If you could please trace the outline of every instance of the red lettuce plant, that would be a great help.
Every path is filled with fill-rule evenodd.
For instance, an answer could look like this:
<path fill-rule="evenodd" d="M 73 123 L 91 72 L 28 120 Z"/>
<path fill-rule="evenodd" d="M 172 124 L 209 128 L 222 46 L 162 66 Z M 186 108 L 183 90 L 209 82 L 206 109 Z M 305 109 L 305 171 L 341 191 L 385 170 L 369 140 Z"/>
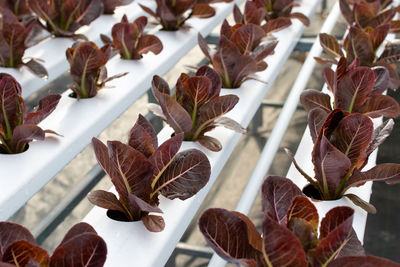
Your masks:
<path fill-rule="evenodd" d="M 239 8 L 235 5 L 233 13 L 236 24 L 247 24 L 251 23 L 262 27 L 267 35 L 281 30 L 290 26 L 291 24 L 291 17 L 279 17 L 275 19 L 269 19 L 264 23 L 267 12 L 264 5 L 261 1 L 246 1 L 245 7 L 244 9 L 244 13 L 242 14 Z M 299 17 L 305 17 L 302 19 L 308 27 L 309 23 L 308 19 L 302 14 L 298 13 L 294 13 L 295 15 L 300 14 Z"/>
<path fill-rule="evenodd" d="M 207 3 L 199 3 L 195 0 L 156 0 L 157 7 L 155 12 L 149 8 L 140 4 L 139 4 L 143 10 L 155 18 L 161 25 L 163 30 L 171 31 L 175 31 L 184 26 L 185 21 L 191 18 L 207 18 L 211 17 L 215 15 L 215 10 Z"/>
<path fill-rule="evenodd" d="M 47 117 L 56 107 L 61 97 L 60 95 L 49 95 L 40 100 L 39 105 L 32 112 L 28 113 L 23 99 L 21 93 L 21 86 L 11 75 L 4 73 L 0 73 L 0 153 L 7 154 L 14 154 L 24 152 L 28 147 L 28 143 L 34 140 L 45 140 L 45 133 L 55 134 L 55 132 L 48 130 L 42 130 L 37 124 Z"/>
<path fill-rule="evenodd" d="M 278 176 L 268 176 L 264 182 L 262 188 L 262 204 L 264 217 L 262 227 L 262 237 L 248 217 L 242 213 L 215 208 L 206 210 L 199 219 L 199 228 L 208 243 L 220 257 L 239 266 L 265 266 L 272 267 L 285 266 L 289 267 L 346 266 L 356 266 L 347 264 L 356 262 L 371 266 L 386 266 L 394 267 L 399 265 L 389 260 L 373 256 L 367 256 L 352 227 L 354 210 L 348 207 L 336 207 L 327 212 L 318 230 L 319 220 L 318 213 L 314 205 L 303 195 L 298 187 L 286 178 Z"/>
<path fill-rule="evenodd" d="M 102 190 L 91 191 L 88 196 L 89 201 L 96 205 L 109 210 L 108 215 L 113 218 L 126 221 L 136 221 L 141 220 L 148 230 L 154 232 L 162 231 L 165 225 L 163 218 L 149 213 L 163 213 L 158 207 L 160 194 L 169 199 L 177 198 L 184 200 L 193 196 L 208 182 L 210 174 L 210 164 L 205 154 L 195 148 L 178 152 L 183 140 L 183 134 L 178 134 L 158 146 L 157 137 L 152 125 L 140 114 L 138 119 L 130 132 L 128 144 L 124 144 L 118 141 L 108 141 L 106 147 L 99 139 L 93 138 L 92 142 L 96 156 L 98 162 L 111 179 L 119 196 L 119 200 L 113 193 Z"/>
<path fill-rule="evenodd" d="M 358 25 L 350 27 L 349 33 L 346 37 L 342 45 L 341 46 L 334 36 L 324 33 L 320 35 L 320 43 L 326 53 L 330 58 L 315 58 L 319 63 L 324 64 L 330 63 L 337 64 L 337 60 L 345 55 L 347 60 L 347 64 L 351 64 L 357 57 L 361 66 L 367 66 L 371 67 L 376 66 L 384 66 L 389 72 L 389 78 L 390 80 L 389 87 L 395 90 L 400 86 L 400 79 L 396 69 L 395 63 L 400 59 L 400 43 L 395 41 L 386 44 L 383 51 L 379 56 L 377 53 L 379 48 L 385 39 L 390 29 L 390 24 L 384 24 L 374 29 L 366 31 L 364 30 Z"/>
<path fill-rule="evenodd" d="M 134 0 L 102 0 L 104 8 L 103 14 L 113 14 L 115 10 L 116 7 L 121 6 L 122 6 L 130 4 Z"/>
<path fill-rule="evenodd" d="M 214 52 L 211 51 L 203 37 L 199 33 L 198 42 L 200 47 L 207 59 L 209 59 L 214 69 L 219 75 L 222 81 L 223 88 L 238 88 L 244 81 L 255 78 L 248 75 L 267 69 L 267 65 L 264 59 L 273 53 L 278 42 L 276 40 L 260 43 L 266 35 L 262 28 L 254 24 L 237 24 L 231 27 L 226 20 L 222 23 L 218 49 Z"/>
<path fill-rule="evenodd" d="M 345 193 L 350 188 L 362 185 L 368 181 L 384 181 L 387 183 L 392 184 L 400 182 L 400 164 L 384 163 L 386 164 L 379 164 L 367 171 L 362 171 L 368 160 L 369 156 L 391 133 L 393 126 L 393 121 L 389 120 L 374 130 L 372 122 L 370 118 L 362 114 L 357 113 L 347 115 L 348 113 L 338 109 L 333 110 L 326 118 L 322 125 L 318 122 L 324 118 L 324 114 L 319 113 L 320 109 L 316 108 L 309 113 L 309 127 L 314 141 L 314 145 L 312 153 L 312 162 L 314 166 L 315 178 L 312 178 L 301 169 L 301 168 L 295 161 L 292 154 L 287 150 L 288 154 L 292 159 L 296 168 L 307 180 L 310 184 L 306 189 L 307 194 L 316 199 L 331 200 L 338 199 L 344 196 L 348 198 L 362 208 L 371 213 L 376 213 L 375 208 L 355 195 Z"/>
<path fill-rule="evenodd" d="M 97 234 L 93 227 L 86 223 L 78 223 L 71 228 L 64 237 L 60 244 L 50 256 L 46 250 L 38 246 L 32 234 L 24 227 L 20 225 L 8 222 L 0 222 L 0 266 L 7 267 L 17 266 L 19 267 L 40 266 L 45 267 L 68 266 L 89 266 L 98 267 L 103 266 L 107 255 L 107 249 L 106 244 L 102 238 Z"/>
<path fill-rule="evenodd" d="M 299 5 L 296 0 L 252 0 L 259 8 L 264 8 L 265 12 L 265 17 L 266 24 L 264 29 L 268 32 L 272 32 L 281 30 L 291 25 L 292 24 L 291 19 L 297 19 L 301 21 L 305 26 L 308 26 L 310 22 L 308 18 L 304 14 L 297 12 L 292 13 L 292 8 Z"/>
<path fill-rule="evenodd" d="M 371 1 L 364 1 L 366 0 L 358 1 L 340 0 L 340 6 L 341 12 L 349 25 L 357 24 L 363 28 L 363 29 L 370 28 L 371 30 L 376 28 L 385 24 L 390 24 L 390 31 L 397 34 L 400 30 L 400 21 L 392 20 L 396 13 L 396 8 L 390 8 L 389 5 L 391 5 L 392 1 L 377 0 Z"/>
<path fill-rule="evenodd" d="M 30 59 L 25 64 L 22 59 L 28 44 L 33 36 L 34 28 L 36 23 L 35 20 L 29 20 L 24 23 L 19 22 L 18 18 L 7 8 L 2 9 L 0 8 L 1 15 L 0 20 L 0 66 L 3 67 L 17 68 L 21 66 L 26 66 L 31 72 L 40 77 L 46 78 L 48 74 L 46 70 L 39 62 L 34 59 Z"/>
<path fill-rule="evenodd" d="M 68 87 L 73 91 L 73 97 L 84 98 L 90 98 L 96 96 L 98 91 L 104 87 L 108 81 L 121 77 L 128 73 L 124 73 L 108 77 L 107 76 L 107 70 L 105 66 L 109 58 L 111 50 L 111 45 L 106 45 L 99 49 L 96 44 L 92 42 L 86 41 L 84 42 L 75 42 L 72 47 L 66 50 L 66 56 L 70 66 L 70 74 L 74 83 Z"/>
<path fill-rule="evenodd" d="M 231 119 L 222 116 L 233 108 L 239 100 L 237 96 L 233 95 L 228 95 L 220 96 L 221 84 L 221 80 L 216 72 L 208 66 L 201 66 L 193 77 L 186 74 L 182 73 L 176 84 L 176 91 L 174 95 L 170 96 L 171 93 L 168 85 L 160 76 L 153 76 L 152 89 L 153 93 L 160 105 L 151 104 L 149 107 L 151 111 L 162 118 L 172 127 L 176 134 L 183 133 L 185 141 L 198 141 L 200 144 L 213 151 L 218 151 L 222 149 L 222 146 L 218 140 L 210 136 L 204 134 L 218 126 L 223 126 L 241 133 L 245 133 L 245 130 L 236 122 Z"/>
<path fill-rule="evenodd" d="M 15 16 L 21 16 L 25 15 L 30 14 L 30 11 L 26 2 L 27 1 L 21 0 L 0 0 L 0 8 L 7 8 L 13 12 Z"/>
<path fill-rule="evenodd" d="M 242 13 L 239 7 L 235 4 L 233 12 L 234 18 L 236 24 L 247 24 L 251 23 L 256 25 L 261 26 L 265 16 L 265 9 L 262 7 L 257 6 L 257 4 L 253 1 L 246 1 L 244 9 L 244 12 Z"/>
<path fill-rule="evenodd" d="M 385 67 L 374 67 L 372 68 L 359 66 L 357 58 L 348 68 L 347 66 L 346 59 L 342 57 L 339 61 L 335 72 L 329 67 L 325 68 L 323 72 L 323 76 L 328 88 L 333 95 L 333 106 L 331 103 L 331 99 L 329 95 L 313 89 L 307 89 L 301 93 L 300 101 L 305 109 L 309 111 L 317 107 L 322 109 L 327 114 L 334 109 L 339 108 L 349 113 L 361 113 L 374 118 L 382 116 L 392 118 L 396 118 L 400 113 L 400 107 L 396 100 L 389 96 L 381 94 L 388 88 L 389 82 L 389 73 Z"/>
<path fill-rule="evenodd" d="M 46 23 L 43 27 L 56 36 L 75 37 L 85 38 L 84 36 L 75 34 L 75 31 L 81 27 L 89 24 L 103 13 L 103 5 L 102 0 L 67 0 L 63 1 L 55 0 L 30 0 L 25 2 L 28 3 L 30 10 Z"/>
<path fill-rule="evenodd" d="M 113 50 L 118 51 L 122 59 L 138 59 L 142 58 L 142 55 L 149 52 L 152 52 L 157 55 L 163 50 L 163 46 L 159 38 L 154 35 L 147 34 L 143 34 L 143 31 L 147 24 L 147 18 L 144 16 L 138 17 L 133 23 L 129 23 L 125 14 L 120 23 L 115 24 L 112 29 L 112 34 L 113 40 L 104 35 L 101 35 L 103 42 L 107 44 L 111 44 Z"/>

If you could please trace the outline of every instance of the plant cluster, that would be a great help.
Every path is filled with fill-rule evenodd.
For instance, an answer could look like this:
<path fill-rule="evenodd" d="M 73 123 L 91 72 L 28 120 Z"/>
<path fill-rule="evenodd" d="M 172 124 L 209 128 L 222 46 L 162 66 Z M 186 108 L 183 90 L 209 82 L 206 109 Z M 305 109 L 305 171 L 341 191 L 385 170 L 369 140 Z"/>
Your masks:
<path fill-rule="evenodd" d="M 396 41 L 386 43 L 382 51 L 379 50 L 390 31 L 397 32 L 397 21 L 390 21 L 395 13 L 395 9 L 387 9 L 386 2 L 382 3 L 378 0 L 369 3 L 362 1 L 355 3 L 353 12 L 350 12 L 346 6 L 345 0 L 341 0 L 341 6 L 343 14 L 347 20 L 352 22 L 349 27 L 349 31 L 343 42 L 339 42 L 334 36 L 324 33 L 319 35 L 321 45 L 329 58 L 324 58 L 316 57 L 315 59 L 321 64 L 337 64 L 339 58 L 345 56 L 348 65 L 357 58 L 362 66 L 366 66 L 370 67 L 377 66 L 384 66 L 389 72 L 389 78 L 390 80 L 389 87 L 395 91 L 400 85 L 400 79 L 396 69 L 396 63 L 400 58 L 400 43 Z M 386 8 L 382 13 L 376 14 L 374 13 Z"/>
<path fill-rule="evenodd" d="M 201 66 L 193 77 L 191 77 L 183 72 L 176 83 L 176 91 L 171 97 L 171 91 L 167 83 L 161 77 L 157 76 L 153 76 L 152 89 L 153 94 L 158 101 L 160 106 L 153 104 L 149 106 L 151 112 L 164 119 L 173 129 L 176 135 L 182 133 L 184 141 L 198 141 L 200 144 L 213 151 L 218 151 L 222 149 L 222 146 L 218 140 L 204 134 L 218 126 L 222 126 L 242 133 L 246 132 L 238 123 L 227 117 L 221 117 L 231 110 L 236 105 L 239 99 L 236 95 L 228 95 L 220 96 L 221 84 L 221 80 L 218 74 L 214 70 L 207 66 Z"/>
<path fill-rule="evenodd" d="M 20 225 L 8 222 L 0 222 L 0 266 L 5 267 L 10 267 L 14 266 L 23 267 L 35 266 L 46 267 L 71 266 L 86 266 L 99 267 L 103 266 L 107 255 L 107 247 L 104 241 L 88 223 L 79 223 L 73 226 L 67 233 L 59 245 L 50 256 L 46 250 L 38 246 L 32 234 L 27 229 Z"/>
<path fill-rule="evenodd" d="M 380 66 L 371 68 L 363 66 L 359 66 L 359 62 L 358 58 L 354 60 L 352 64 L 348 66 L 345 58 L 341 57 L 335 71 L 328 67 L 325 68 L 322 75 L 327 85 L 327 87 L 333 96 L 332 102 L 330 95 L 313 89 L 307 89 L 301 94 L 300 101 L 304 108 L 309 112 L 315 108 L 322 109 L 318 112 L 326 111 L 326 115 L 334 109 L 339 108 L 348 113 L 361 113 L 373 118 L 384 116 L 390 118 L 395 118 L 399 116 L 400 112 L 400 107 L 396 100 L 389 96 L 383 94 L 387 89 L 389 85 L 389 73 L 386 68 Z"/>
<path fill-rule="evenodd" d="M 139 4 L 144 11 L 155 18 L 162 27 L 163 30 L 170 31 L 175 31 L 183 27 L 186 20 L 190 18 L 207 18 L 211 17 L 215 15 L 215 10 L 209 4 L 210 1 L 206 1 L 199 3 L 195 0 L 156 0 L 157 7 L 155 12 L 151 9 L 143 5 Z"/>
<path fill-rule="evenodd" d="M 163 46 L 160 40 L 157 36 L 149 34 L 144 34 L 143 32 L 147 24 L 147 18 L 143 16 L 138 17 L 133 23 L 129 23 L 125 14 L 120 23 L 115 24 L 112 28 L 112 40 L 105 35 L 101 35 L 103 42 L 112 46 L 113 50 L 119 52 L 122 59 L 135 59 L 133 60 L 141 59 L 143 54 L 150 52 L 152 52 L 157 55 L 163 50 Z"/>
<path fill-rule="evenodd" d="M 375 130 L 371 118 L 379 118 L 383 117 L 396 118 L 400 113 L 400 106 L 394 99 L 383 93 L 389 88 L 397 89 L 400 81 L 394 67 L 389 64 L 397 59 L 398 50 L 396 42 L 387 44 L 382 54 L 376 59 L 376 53 L 390 31 L 390 20 L 395 9 L 387 9 L 390 3 L 378 1 L 348 1 L 355 6 L 352 12 L 354 20 L 342 47 L 333 35 L 320 34 L 320 42 L 326 53 L 335 59 L 317 59 L 323 62 L 330 62 L 336 64 L 336 72 L 327 67 L 323 72 L 323 77 L 333 98 L 328 94 L 311 89 L 305 90 L 299 100 L 308 112 L 308 122 L 311 136 L 314 143 L 312 158 L 315 174 L 314 179 L 307 175 L 295 161 L 294 164 L 299 171 L 308 181 L 310 185 L 304 189 L 308 195 L 318 199 L 330 200 L 337 199 L 344 196 L 369 212 L 376 213 L 375 208 L 355 195 L 346 193 L 349 188 L 362 185 L 368 181 L 384 181 L 388 183 L 398 183 L 400 179 L 400 165 L 388 163 L 378 165 L 367 171 L 362 171 L 368 160 L 369 156 L 390 134 L 393 128 L 393 120 L 388 120 Z M 341 1 L 342 12 L 350 8 L 346 1 Z M 293 155 L 288 151 L 289 156 L 294 160 Z M 351 19 L 348 11 L 347 20 Z M 344 58 L 343 48 L 346 53 Z"/>
<path fill-rule="evenodd" d="M 28 147 L 28 143 L 34 140 L 44 140 L 46 133 L 51 134 L 56 134 L 54 131 L 41 129 L 37 124 L 51 114 L 56 107 L 61 97 L 60 95 L 49 95 L 40 100 L 39 104 L 32 112 L 28 113 L 22 95 L 21 86 L 11 75 L 4 73 L 0 73 L 0 149 L 0 153 L 5 154 L 14 154 L 24 152 Z"/>
<path fill-rule="evenodd" d="M 365 115 L 359 113 L 349 114 L 339 109 L 334 110 L 323 120 L 324 115 L 320 115 L 318 108 L 311 111 L 309 115 L 309 127 L 312 136 L 316 136 L 312 153 L 312 162 L 314 166 L 315 175 L 314 179 L 307 175 L 295 161 L 290 152 L 289 154 L 294 162 L 295 166 L 311 185 L 307 190 L 308 195 L 316 199 L 331 200 L 338 199 L 344 196 L 350 199 L 355 204 L 372 213 L 376 212 L 375 208 L 370 204 L 364 201 L 354 194 L 346 194 L 347 190 L 352 187 L 356 187 L 364 184 L 368 181 L 384 181 L 391 184 L 400 182 L 400 164 L 384 163 L 386 164 L 379 164 L 367 171 L 361 171 L 367 162 L 370 155 L 391 133 L 393 126 L 393 122 L 391 119 L 374 130 L 373 124 L 370 118 Z M 321 126 L 321 117 L 323 122 Z"/>
<path fill-rule="evenodd" d="M 325 266 L 355 266 L 355 264 L 362 266 L 387 266 L 394 267 L 399 265 L 389 260 L 364 254 L 365 252 L 352 227 L 354 210 L 348 207 L 337 207 L 330 210 L 321 221 L 319 229 L 319 216 L 316 208 L 302 193 L 300 189 L 288 179 L 280 176 L 268 176 L 264 182 L 262 188 L 262 209 L 264 216 L 262 227 L 262 237 L 248 217 L 240 212 L 231 212 L 224 209 L 208 209 L 201 216 L 199 220 L 199 227 L 208 244 L 212 247 L 219 256 L 231 263 L 242 266 L 267 266 L 271 267 L 286 266 L 290 267 Z"/>
<path fill-rule="evenodd" d="M 143 116 L 141 114 L 130 132 L 128 144 L 124 144 L 118 141 L 108 141 L 107 146 L 97 139 L 93 137 L 92 142 L 98 163 L 108 175 L 113 183 L 119 196 L 119 200 L 113 193 L 102 190 L 93 191 L 87 196 L 90 202 L 108 210 L 109 217 L 124 221 L 136 221 L 141 220 L 148 230 L 154 232 L 162 231 L 165 225 L 163 217 L 148 213 L 162 213 L 158 206 L 160 194 L 169 199 L 177 198 L 184 200 L 193 196 L 208 182 L 210 174 L 210 164 L 205 154 L 196 149 L 190 149 L 178 152 L 183 140 L 183 134 L 177 134 L 159 146 L 156 134 L 152 126 Z"/>
<path fill-rule="evenodd" d="M 102 0 L 103 6 L 104 6 L 104 10 L 103 13 L 106 14 L 113 14 L 115 10 L 116 7 L 121 6 L 127 5 L 134 1 L 132 0 Z"/>
<path fill-rule="evenodd" d="M 340 9 L 342 14 L 349 25 L 353 25 L 356 24 L 360 26 L 364 29 L 371 28 L 369 29 L 374 29 L 385 24 L 390 24 L 390 32 L 394 33 L 398 33 L 400 30 L 400 21 L 393 19 L 397 11 L 395 7 L 391 7 L 393 0 L 384 1 L 378 0 L 369 1 L 361 0 L 357 1 L 349 0 L 340 0 Z"/>
<path fill-rule="evenodd" d="M 106 83 L 112 80 L 126 75 L 127 73 L 120 74 L 109 77 L 107 77 L 107 70 L 105 66 L 109 58 L 111 50 L 111 46 L 108 44 L 100 48 L 93 42 L 86 41 L 84 42 L 75 42 L 72 47 L 66 50 L 66 56 L 70 66 L 70 74 L 74 83 L 68 86 L 73 92 L 73 97 L 82 98 L 90 98 L 96 96 L 98 91 L 104 87 L 105 87 Z"/>
<path fill-rule="evenodd" d="M 28 3 L 30 10 L 38 17 L 46 23 L 41 26 L 56 36 L 75 37 L 85 38 L 84 36 L 75 34 L 76 31 L 81 27 L 89 24 L 103 13 L 103 5 L 102 0 L 67 0 L 63 1 L 55 0 L 30 0 L 25 2 Z"/>
<path fill-rule="evenodd" d="M 17 68 L 21 66 L 25 66 L 34 74 L 42 78 L 46 78 L 48 74 L 46 70 L 39 62 L 34 59 L 30 59 L 28 62 L 23 62 L 23 58 L 27 45 L 34 36 L 34 29 L 36 22 L 33 18 L 20 23 L 18 19 L 8 8 L 0 9 L 1 14 L 0 19 L 0 66 L 3 67 Z"/>
<path fill-rule="evenodd" d="M 225 19 L 221 27 L 219 44 L 216 51 L 211 51 L 203 37 L 199 33 L 198 42 L 200 47 L 207 59 L 209 59 L 214 69 L 219 75 L 222 81 L 223 88 L 238 88 L 244 81 L 255 78 L 249 75 L 266 69 L 267 65 L 264 59 L 273 53 L 278 42 L 275 40 L 268 40 L 262 43 L 262 40 L 266 35 L 264 31 L 260 26 L 253 24 L 237 24 L 231 27 Z"/>
<path fill-rule="evenodd" d="M 309 19 L 303 14 L 298 12 L 292 13 L 291 12 L 292 7 L 299 5 L 295 4 L 293 0 L 289 1 L 281 1 L 259 0 L 254 0 L 250 1 L 246 1 L 243 14 L 237 5 L 235 5 L 233 13 L 236 24 L 247 24 L 251 23 L 260 26 L 264 29 L 265 33 L 268 34 L 279 31 L 288 27 L 292 24 L 291 19 L 295 18 L 300 20 L 305 26 L 309 26 Z"/>

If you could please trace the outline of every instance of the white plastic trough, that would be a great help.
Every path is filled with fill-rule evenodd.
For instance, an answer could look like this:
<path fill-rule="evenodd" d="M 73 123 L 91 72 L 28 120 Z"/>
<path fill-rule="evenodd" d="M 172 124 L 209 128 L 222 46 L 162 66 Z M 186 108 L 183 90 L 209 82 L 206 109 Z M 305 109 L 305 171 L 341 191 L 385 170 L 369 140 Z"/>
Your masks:
<path fill-rule="evenodd" d="M 212 167 L 210 181 L 200 192 L 193 197 L 184 201 L 161 198 L 160 207 L 164 212 L 163 216 L 167 227 L 160 233 L 152 233 L 146 230 L 141 222 L 119 222 L 109 219 L 106 215 L 106 210 L 96 207 L 87 215 L 84 221 L 90 223 L 108 244 L 108 256 L 105 266 L 122 266 L 133 259 L 136 266 L 163 266 L 170 256 L 176 245 L 218 176 L 240 138 L 240 135 L 224 128 L 218 128 L 209 134 L 220 140 L 223 147 L 222 151 L 216 153 L 208 151 L 194 143 L 185 143 L 181 149 L 192 147 L 198 148 L 207 154 Z M 252 81 L 245 82 L 239 89 L 231 90 L 223 89 L 221 94 L 235 94 L 239 96 L 239 102 L 233 110 L 227 116 L 247 127 L 284 63 L 290 54 L 304 30 L 304 26 L 296 20 L 292 26 L 276 34 L 277 39 L 282 41 L 277 46 L 274 55 L 267 58 L 268 68 L 263 72 L 259 73 L 258 77 L 269 82 L 268 84 Z M 315 0 L 303 2 L 298 11 L 304 13 L 309 17 L 314 13 L 319 1 Z M 165 127 L 158 136 L 161 142 L 167 139 L 172 132 L 169 127 Z"/>

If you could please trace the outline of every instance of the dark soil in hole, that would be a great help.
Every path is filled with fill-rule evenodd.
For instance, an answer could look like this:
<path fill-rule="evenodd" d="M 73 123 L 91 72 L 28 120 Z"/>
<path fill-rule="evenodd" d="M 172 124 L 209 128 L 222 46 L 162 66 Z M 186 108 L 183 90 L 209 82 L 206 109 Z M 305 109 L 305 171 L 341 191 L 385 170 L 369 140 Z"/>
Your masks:
<path fill-rule="evenodd" d="M 322 198 L 319 191 L 311 184 L 309 184 L 305 186 L 302 191 L 306 196 L 316 200 L 322 200 Z"/>
<path fill-rule="evenodd" d="M 77 99 L 77 94 L 74 92 L 73 92 L 68 95 L 69 97 Z"/>
<path fill-rule="evenodd" d="M 128 222 L 130 221 L 128 217 L 122 212 L 114 210 L 107 210 L 107 213 L 106 213 L 109 218 L 117 221 Z"/>
<path fill-rule="evenodd" d="M 8 153 L 7 152 L 4 148 L 0 147 L 0 154 L 10 155 L 14 155 L 21 154 L 25 152 L 29 149 L 29 144 L 26 144 L 25 147 L 24 151 L 23 151 L 19 153 L 10 154 Z"/>

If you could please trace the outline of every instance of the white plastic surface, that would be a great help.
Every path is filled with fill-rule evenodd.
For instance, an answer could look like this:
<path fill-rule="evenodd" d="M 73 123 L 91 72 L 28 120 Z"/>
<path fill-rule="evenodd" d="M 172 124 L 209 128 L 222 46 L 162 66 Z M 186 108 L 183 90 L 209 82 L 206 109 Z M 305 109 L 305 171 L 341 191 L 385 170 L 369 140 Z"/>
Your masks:
<path fill-rule="evenodd" d="M 233 4 L 220 3 L 214 5 L 217 11 L 216 16 L 206 19 L 188 21 L 192 26 L 191 30 L 171 32 L 161 31 L 156 33 L 164 45 L 164 49 L 159 55 L 147 54 L 139 61 L 121 60 L 118 54 L 107 63 L 108 72 L 110 76 L 118 73 L 129 72 L 127 76 L 112 81 L 108 84 L 116 88 L 102 89 L 95 98 L 78 101 L 69 97 L 70 92 L 65 92 L 56 110 L 39 125 L 44 129 L 52 129 L 65 137 L 51 137 L 44 141 L 30 143 L 30 148 L 26 152 L 19 155 L 0 155 L 0 187 L 2 191 L 0 195 L 0 220 L 6 220 L 39 190 L 79 152 L 90 143 L 92 137 L 97 135 L 113 121 L 151 86 L 151 80 L 154 74 L 163 75 L 182 57 L 197 44 L 197 33 L 202 32 L 205 36 L 232 11 Z"/>
<path fill-rule="evenodd" d="M 5 72 L 13 75 L 22 86 L 23 94 L 24 98 L 29 96 L 68 70 L 69 70 L 69 64 L 66 59 L 65 53 L 66 49 L 72 45 L 74 41 L 70 38 L 51 38 L 49 37 L 38 44 L 26 50 L 24 58 L 37 58 L 45 61 L 41 64 L 47 69 L 49 76 L 47 80 L 44 80 L 32 74 L 25 66 L 18 69 L 0 67 L 0 72 Z M 85 26 L 78 30 L 78 33 L 81 33 L 87 36 L 88 40 L 95 42 L 99 45 L 102 45 L 100 38 L 101 33 L 108 35 L 110 35 L 111 29 L 113 25 L 121 20 L 122 16 L 126 13 L 130 21 L 134 18 L 145 14 L 136 2 L 136 1 L 126 6 L 118 7 L 114 15 L 102 15 L 91 23 L 89 26 Z M 152 8 L 151 1 L 146 1 L 145 4 Z"/>
<path fill-rule="evenodd" d="M 162 233 L 151 233 L 147 231 L 141 222 L 117 222 L 108 218 L 104 209 L 96 207 L 90 212 L 84 220 L 92 225 L 108 245 L 108 256 L 105 266 L 124 266 L 129 260 L 134 259 L 134 266 L 163 266 L 167 260 L 213 184 L 239 140 L 240 135 L 224 128 L 218 128 L 208 134 L 221 141 L 223 148 L 219 153 L 211 152 L 199 146 L 195 143 L 185 143 L 182 149 L 190 147 L 197 147 L 207 154 L 212 167 L 212 171 L 209 183 L 197 194 L 193 197 L 184 201 L 161 198 L 160 207 L 164 212 L 163 216 L 166 226 Z M 268 82 L 268 84 L 252 81 L 245 82 L 240 88 L 235 90 L 223 89 L 221 94 L 235 94 L 239 96 L 239 101 L 236 107 L 226 115 L 246 127 L 255 113 L 264 97 L 296 43 L 304 28 L 302 24 L 297 21 L 289 28 L 284 30 L 277 34 L 277 38 L 285 41 L 279 43 L 273 56 L 267 58 L 268 69 L 260 73 L 258 77 Z M 319 0 L 313 0 L 303 4 L 301 11 L 308 15 L 314 12 Z M 166 126 L 159 135 L 159 140 L 164 141 L 173 132 Z"/>

